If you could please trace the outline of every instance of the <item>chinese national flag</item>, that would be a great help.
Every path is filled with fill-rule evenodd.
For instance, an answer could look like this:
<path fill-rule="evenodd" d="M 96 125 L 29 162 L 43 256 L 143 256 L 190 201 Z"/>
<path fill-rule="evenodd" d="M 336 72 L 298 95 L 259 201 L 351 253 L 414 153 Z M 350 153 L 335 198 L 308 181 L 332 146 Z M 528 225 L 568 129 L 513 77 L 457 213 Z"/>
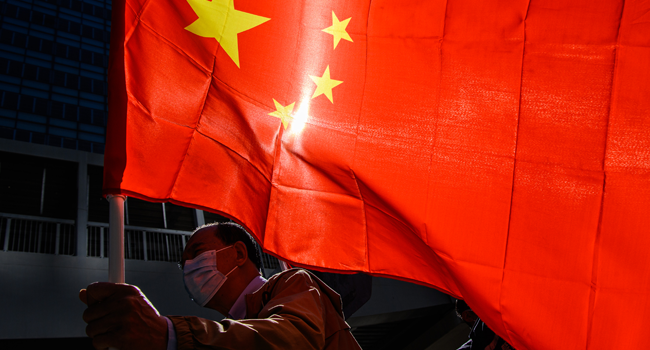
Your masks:
<path fill-rule="evenodd" d="M 645 321 L 650 318 L 650 6 L 649 0 L 526 0 L 318 1 L 184 0 L 155 1 L 128 0 L 114 3 L 111 69 L 111 110 L 105 168 L 105 192 L 179 204 L 221 213 L 243 224 L 261 241 L 265 250 L 295 264 L 330 271 L 358 271 L 420 283 L 465 299 L 488 325 L 517 349 L 641 349 L 647 344 Z"/>

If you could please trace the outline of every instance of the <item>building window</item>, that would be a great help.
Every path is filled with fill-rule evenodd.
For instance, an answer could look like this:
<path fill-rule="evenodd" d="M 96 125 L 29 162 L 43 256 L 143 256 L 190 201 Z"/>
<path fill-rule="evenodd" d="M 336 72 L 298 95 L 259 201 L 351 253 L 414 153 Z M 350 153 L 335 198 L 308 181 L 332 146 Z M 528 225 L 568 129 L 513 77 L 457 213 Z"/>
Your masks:
<path fill-rule="evenodd" d="M 88 165 L 88 221 L 103 223 L 108 223 L 109 219 L 109 204 L 103 195 L 103 167 Z"/>
<path fill-rule="evenodd" d="M 125 220 L 127 225 L 136 226 L 187 231 L 191 231 L 195 229 L 196 225 L 194 217 L 194 213 L 192 209 L 179 206 L 169 203 L 153 203 L 130 197 L 126 200 L 125 211 L 126 216 Z"/>
<path fill-rule="evenodd" d="M 0 213 L 7 213 L 72 220 L 76 219 L 77 198 L 77 164 L 75 163 L 43 158 L 0 152 L 0 199 Z"/>
<path fill-rule="evenodd" d="M 164 205 L 166 225 L 168 229 L 188 231 L 193 231 L 196 227 L 195 213 L 193 209 L 185 207 L 175 205 L 171 203 L 165 203 Z"/>

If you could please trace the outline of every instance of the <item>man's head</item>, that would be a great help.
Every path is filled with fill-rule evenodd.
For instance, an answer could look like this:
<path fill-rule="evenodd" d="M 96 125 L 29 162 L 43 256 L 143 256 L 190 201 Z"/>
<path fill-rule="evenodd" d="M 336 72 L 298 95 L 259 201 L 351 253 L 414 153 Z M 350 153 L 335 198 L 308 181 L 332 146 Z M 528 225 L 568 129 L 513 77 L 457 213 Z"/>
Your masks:
<path fill-rule="evenodd" d="M 241 226 L 232 222 L 219 223 L 215 222 L 198 227 L 192 234 L 184 250 L 180 264 L 183 265 L 185 261 L 195 258 L 198 255 L 208 250 L 217 250 L 234 244 L 237 242 L 242 242 L 246 248 L 248 257 L 258 271 L 261 271 L 261 259 L 257 243 L 251 235 Z"/>
<path fill-rule="evenodd" d="M 259 275 L 261 264 L 256 242 L 242 227 L 234 223 L 215 223 L 199 227 L 191 236 L 184 250 L 180 264 L 184 269 L 184 279 L 188 288 L 202 290 L 206 287 L 201 283 L 216 283 L 212 276 L 205 282 L 201 282 L 205 276 L 202 272 L 197 275 L 186 269 L 192 270 L 196 267 L 203 270 L 206 262 L 216 268 L 217 274 L 222 274 L 227 276 L 222 285 L 211 287 L 212 293 L 193 296 L 200 304 L 216 310 L 225 315 L 230 309 L 239 295 L 252 279 Z M 202 295 L 204 302 L 200 302 Z"/>

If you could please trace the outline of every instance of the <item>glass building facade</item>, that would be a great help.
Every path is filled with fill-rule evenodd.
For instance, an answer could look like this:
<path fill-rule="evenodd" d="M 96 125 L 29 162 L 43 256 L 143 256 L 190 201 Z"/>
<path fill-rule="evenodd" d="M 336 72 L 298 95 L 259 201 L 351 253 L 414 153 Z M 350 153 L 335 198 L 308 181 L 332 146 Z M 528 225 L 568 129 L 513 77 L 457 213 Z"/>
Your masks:
<path fill-rule="evenodd" d="M 0 251 L 6 251 L 74 255 L 93 257 L 107 257 L 107 244 L 108 203 L 102 193 L 103 162 L 107 117 L 107 74 L 111 19 L 111 0 L 0 0 L 0 142 L 0 173 Z M 126 259 L 177 261 L 187 235 L 203 222 L 228 221 L 223 216 L 166 203 L 153 203 L 129 197 L 125 204 L 126 246 Z"/>
<path fill-rule="evenodd" d="M 107 112 L 107 72 L 111 18 L 111 1 L 102 2 L 90 0 L 0 0 L 0 35 L 0 138 L 10 139 L 102 154 L 104 150 Z"/>

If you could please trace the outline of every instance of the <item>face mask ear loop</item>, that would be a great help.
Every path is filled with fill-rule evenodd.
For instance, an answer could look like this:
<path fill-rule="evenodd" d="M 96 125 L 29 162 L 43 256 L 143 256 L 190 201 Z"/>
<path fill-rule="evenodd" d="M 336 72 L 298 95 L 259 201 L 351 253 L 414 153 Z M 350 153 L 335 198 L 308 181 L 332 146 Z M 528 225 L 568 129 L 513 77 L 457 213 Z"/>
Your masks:
<path fill-rule="evenodd" d="M 231 268 L 231 271 L 226 274 L 225 277 L 227 277 L 237 268 L 239 267 L 237 266 L 235 266 L 235 268 L 234 266 L 232 270 Z"/>
<path fill-rule="evenodd" d="M 231 269 L 226 275 L 225 273 L 225 277 L 227 277 L 237 268 L 239 267 L 237 265 Z M 226 247 L 225 247 L 221 249 L 216 251 L 215 253 L 219 252 L 226 249 L 234 246 L 234 243 L 233 245 Z M 215 255 L 215 260 L 216 258 L 216 253 Z"/>
<path fill-rule="evenodd" d="M 228 246 L 221 249 L 215 251 L 215 253 L 217 253 L 224 250 L 234 246 L 234 244 L 229 246 Z"/>

